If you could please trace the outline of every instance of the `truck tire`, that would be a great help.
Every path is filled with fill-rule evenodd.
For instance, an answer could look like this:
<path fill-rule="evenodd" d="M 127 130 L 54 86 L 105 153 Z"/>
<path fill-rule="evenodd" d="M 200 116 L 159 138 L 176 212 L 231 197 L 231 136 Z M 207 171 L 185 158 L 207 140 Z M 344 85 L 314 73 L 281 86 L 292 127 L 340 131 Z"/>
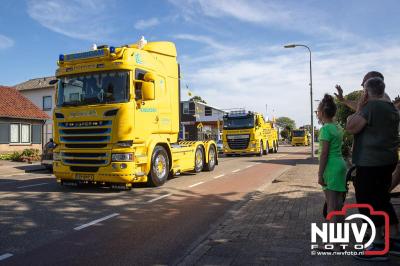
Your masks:
<path fill-rule="evenodd" d="M 207 171 L 213 171 L 215 167 L 217 158 L 215 147 L 216 146 L 212 145 L 209 147 L 208 156 L 208 161 L 205 165 L 204 170 Z"/>
<path fill-rule="evenodd" d="M 264 152 L 265 155 L 268 155 L 270 152 L 269 146 L 269 142 L 267 140 L 266 148 Z"/>
<path fill-rule="evenodd" d="M 201 172 L 203 170 L 204 162 L 204 150 L 202 146 L 200 145 L 199 144 L 196 148 L 195 155 L 194 168 L 194 172 L 197 173 Z"/>
<path fill-rule="evenodd" d="M 260 150 L 258 154 L 257 155 L 258 157 L 262 157 L 263 155 L 264 153 L 265 155 L 265 150 L 263 148 L 263 143 L 264 142 L 260 141 Z"/>
<path fill-rule="evenodd" d="M 153 186 L 155 187 L 163 185 L 166 181 L 169 175 L 170 170 L 169 167 L 169 159 L 168 154 L 164 147 L 160 146 L 156 146 L 153 152 L 151 162 L 151 167 L 148 178 L 148 183 Z"/>
<path fill-rule="evenodd" d="M 275 140 L 274 142 L 274 153 L 277 153 L 278 151 L 278 144 Z"/>
<path fill-rule="evenodd" d="M 269 144 L 268 142 L 269 153 L 274 153 L 274 143 L 271 148 L 270 146 L 269 148 Z"/>

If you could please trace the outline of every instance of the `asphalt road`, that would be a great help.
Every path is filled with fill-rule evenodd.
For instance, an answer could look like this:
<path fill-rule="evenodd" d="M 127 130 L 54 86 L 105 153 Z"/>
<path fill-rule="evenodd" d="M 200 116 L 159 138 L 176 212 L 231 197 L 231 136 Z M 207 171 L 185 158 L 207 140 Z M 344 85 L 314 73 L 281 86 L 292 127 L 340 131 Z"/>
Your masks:
<path fill-rule="evenodd" d="M 184 174 L 170 180 L 162 187 L 155 188 L 140 186 L 128 191 L 118 191 L 101 188 L 72 188 L 59 186 L 52 175 L 44 172 L 10 176 L 0 175 L 0 264 L 9 265 L 135 265 L 174 264 L 212 229 L 223 220 L 224 215 L 243 199 L 258 188 L 270 183 L 276 177 L 293 165 L 292 158 L 306 157 L 309 148 L 299 147 L 281 147 L 279 153 L 260 157 L 255 156 L 220 158 L 220 163 L 213 172 L 204 172 L 197 174 Z"/>

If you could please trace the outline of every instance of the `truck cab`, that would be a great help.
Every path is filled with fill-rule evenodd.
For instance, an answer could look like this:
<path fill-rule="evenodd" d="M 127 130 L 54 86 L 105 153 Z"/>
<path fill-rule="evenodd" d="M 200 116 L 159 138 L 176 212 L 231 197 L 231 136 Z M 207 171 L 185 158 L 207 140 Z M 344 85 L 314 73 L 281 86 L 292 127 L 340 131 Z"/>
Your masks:
<path fill-rule="evenodd" d="M 178 142 L 179 129 L 180 73 L 175 45 L 170 42 L 154 42 L 146 43 L 140 42 L 135 44 L 118 47 L 106 46 L 95 47 L 89 51 L 78 53 L 59 55 L 57 74 L 57 102 L 54 114 L 55 141 L 57 145 L 53 153 L 53 169 L 58 182 L 70 185 L 87 183 L 125 188 L 130 188 L 133 183 L 146 182 L 154 186 L 159 186 L 165 183 L 169 176 L 187 171 L 213 170 L 217 162 L 217 151 L 215 141 Z"/>
<path fill-rule="evenodd" d="M 223 119 L 223 152 L 228 156 L 244 154 L 253 154 L 261 156 L 270 152 L 277 152 L 278 146 L 277 131 L 272 126 L 271 122 L 266 122 L 261 114 L 249 111 L 240 110 L 238 111 L 233 111 L 225 115 Z"/>
<path fill-rule="evenodd" d="M 310 145 L 310 137 L 308 131 L 304 129 L 297 129 L 292 131 L 292 138 L 291 142 L 292 146 L 306 146 Z"/>

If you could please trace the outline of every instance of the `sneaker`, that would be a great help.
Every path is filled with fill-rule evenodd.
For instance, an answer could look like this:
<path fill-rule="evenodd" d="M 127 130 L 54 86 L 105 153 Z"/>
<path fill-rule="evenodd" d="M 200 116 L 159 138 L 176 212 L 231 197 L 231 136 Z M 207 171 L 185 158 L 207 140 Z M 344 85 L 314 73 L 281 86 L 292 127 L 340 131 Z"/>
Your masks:
<path fill-rule="evenodd" d="M 394 239 L 390 238 L 390 243 L 389 254 L 392 255 L 396 256 L 400 256 L 400 240 L 398 239 Z"/>
<path fill-rule="evenodd" d="M 355 255 L 353 256 L 355 259 L 367 261 L 388 261 L 389 259 L 388 253 L 384 255 Z M 365 250 L 367 251 L 371 250 L 373 251 L 377 251 L 385 249 L 383 244 L 379 244 L 373 243 Z"/>

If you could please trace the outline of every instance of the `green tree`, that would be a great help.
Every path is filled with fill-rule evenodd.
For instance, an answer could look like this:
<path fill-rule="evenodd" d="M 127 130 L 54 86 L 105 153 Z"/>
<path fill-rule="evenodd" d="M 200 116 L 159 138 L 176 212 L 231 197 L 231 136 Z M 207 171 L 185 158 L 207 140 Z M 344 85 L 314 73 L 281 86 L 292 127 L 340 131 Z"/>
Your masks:
<path fill-rule="evenodd" d="M 336 118 L 339 124 L 344 128 L 346 124 L 347 118 L 349 116 L 353 114 L 355 112 L 352 110 L 344 104 L 338 101 L 336 101 L 337 107 Z M 344 97 L 347 100 L 351 100 L 355 101 L 359 99 L 361 96 L 362 91 L 354 91 Z"/>
<path fill-rule="evenodd" d="M 287 139 L 289 138 L 289 131 L 286 129 L 282 130 L 280 133 L 282 138 L 286 140 Z"/>
<path fill-rule="evenodd" d="M 199 96 L 193 96 L 189 101 L 198 102 L 200 102 L 206 104 L 208 103 Z"/>
<path fill-rule="evenodd" d="M 344 104 L 338 101 L 336 101 L 337 107 L 336 118 L 338 123 L 345 129 L 347 118 L 355 112 L 352 110 Z M 349 160 L 350 159 L 351 151 L 353 143 L 353 135 L 350 134 L 346 131 L 345 130 L 343 138 L 342 153 L 344 157 L 345 158 Z M 359 91 L 354 91 L 345 96 L 345 99 L 350 100 L 357 101 L 361 96 L 362 92 L 361 90 Z"/>
<path fill-rule="evenodd" d="M 295 121 L 288 117 L 280 117 L 276 119 L 276 124 L 280 127 L 286 129 L 288 129 L 290 131 L 296 128 L 296 126 Z"/>

